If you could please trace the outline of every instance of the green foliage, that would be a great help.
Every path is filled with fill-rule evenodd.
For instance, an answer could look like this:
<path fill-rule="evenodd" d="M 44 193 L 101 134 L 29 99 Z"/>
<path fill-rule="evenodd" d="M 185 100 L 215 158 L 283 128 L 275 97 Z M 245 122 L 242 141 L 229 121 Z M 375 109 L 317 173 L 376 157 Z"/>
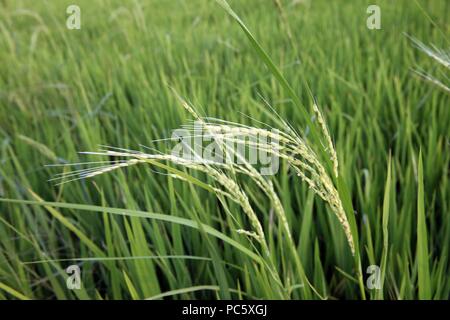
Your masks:
<path fill-rule="evenodd" d="M 375 1 L 381 8 L 382 30 L 366 29 L 368 1 L 282 1 L 285 14 L 279 15 L 272 1 L 228 1 L 237 15 L 233 18 L 215 1 L 188 0 L 122 1 L 115 0 L 77 1 L 81 9 L 81 30 L 66 30 L 65 9 L 72 1 L 3 0 L 0 15 L 0 223 L 0 299 L 53 298 L 63 299 L 222 298 L 277 298 L 402 299 L 449 299 L 450 287 L 448 255 L 450 239 L 449 174 L 450 163 L 448 94 L 413 76 L 410 68 L 432 69 L 433 61 L 413 47 L 402 32 L 444 48 L 448 32 L 448 0 L 420 1 L 420 8 L 411 1 Z M 44 164 L 99 160 L 93 156 L 79 155 L 77 151 L 96 150 L 100 144 L 136 149 L 141 144 L 164 151 L 172 146 L 153 140 L 167 137 L 189 119 L 170 90 L 172 86 L 205 115 L 258 126 L 257 120 L 278 126 L 261 96 L 301 134 L 305 134 L 320 148 L 313 124 L 311 92 L 322 108 L 339 157 L 339 178 L 336 183 L 356 241 L 357 254 L 352 256 L 340 224 L 328 208 L 282 163 L 273 182 L 284 206 L 304 272 L 314 290 L 305 290 L 293 253 L 278 221 L 272 217 L 270 203 L 253 183 L 245 183 L 245 189 L 267 233 L 270 250 L 281 284 L 274 279 L 263 255 L 249 238 L 235 232 L 237 224 L 250 225 L 238 206 L 211 194 L 205 175 L 157 163 L 58 186 L 46 181 L 59 171 Z M 67 290 L 65 269 L 76 262 L 82 269 L 82 290 Z M 381 266 L 382 291 L 365 287 L 367 266 L 374 264 Z M 188 182 L 166 175 L 167 171 L 185 176 Z M 320 154 L 328 168 L 332 168 L 325 152 Z"/>

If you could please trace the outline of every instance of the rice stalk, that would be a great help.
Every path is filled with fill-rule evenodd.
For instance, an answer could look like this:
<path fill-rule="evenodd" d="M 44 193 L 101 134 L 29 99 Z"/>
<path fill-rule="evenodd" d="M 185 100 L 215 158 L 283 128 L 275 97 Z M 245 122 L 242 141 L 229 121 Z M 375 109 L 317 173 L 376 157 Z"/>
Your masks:
<path fill-rule="evenodd" d="M 331 160 L 333 164 L 333 168 L 336 179 L 338 176 L 338 163 L 336 151 L 332 142 L 332 141 L 328 128 L 326 124 L 323 116 L 315 102 L 313 106 L 314 113 L 316 114 L 317 118 L 319 124 L 327 143 L 327 147 L 326 151 L 330 154 Z"/>
<path fill-rule="evenodd" d="M 416 38 L 406 35 L 414 44 L 416 48 L 417 48 L 423 52 L 429 57 L 448 70 L 450 70 L 450 52 L 436 47 L 435 45 L 428 46 Z M 421 70 L 413 70 L 414 73 L 423 79 L 433 84 L 442 89 L 448 93 L 450 93 L 450 89 L 449 85 L 438 79 L 434 76 L 429 73 L 425 72 Z M 448 77 L 443 73 L 444 78 L 448 81 Z"/>
<path fill-rule="evenodd" d="M 240 204 L 244 212 L 249 219 L 256 234 L 255 238 L 261 243 L 267 256 L 270 255 L 261 224 L 251 206 L 247 197 L 235 180 L 223 172 L 223 169 L 245 174 L 254 180 L 257 185 L 266 193 L 274 206 L 275 211 L 284 229 L 289 241 L 293 240 L 284 210 L 271 182 L 266 179 L 238 153 L 231 152 L 241 160 L 239 164 L 215 162 L 204 158 L 200 155 L 195 154 L 195 159 L 187 159 L 168 154 L 150 154 L 122 149 L 126 151 L 117 151 L 107 150 L 99 152 L 86 152 L 84 153 L 107 156 L 132 158 L 126 161 L 115 162 L 97 169 L 90 169 L 68 172 L 58 177 L 62 179 L 76 175 L 81 179 L 94 177 L 118 169 L 153 160 L 158 161 L 168 161 L 195 170 L 202 171 L 224 188 L 219 193 Z M 338 219 L 345 233 L 348 243 L 353 254 L 355 249 L 350 227 L 337 190 L 318 157 L 305 141 L 299 137 L 279 130 L 275 133 L 265 129 L 253 127 L 246 127 L 209 123 L 202 119 L 187 103 L 183 101 L 182 106 L 197 118 L 206 130 L 208 137 L 212 136 L 223 149 L 227 141 L 236 141 L 235 136 L 261 135 L 265 137 L 279 138 L 280 148 L 269 144 L 252 144 L 247 139 L 238 139 L 239 142 L 262 149 L 286 160 L 300 178 L 321 198 L 328 204 Z M 328 152 L 330 152 L 336 175 L 338 166 L 336 154 L 323 118 L 316 105 L 315 107 L 320 124 L 328 143 Z M 231 155 L 228 149 L 227 155 Z"/>
<path fill-rule="evenodd" d="M 326 202 L 328 203 L 337 217 L 345 232 L 352 254 L 355 254 L 355 247 L 349 224 L 338 192 L 335 187 L 332 180 L 321 163 L 318 157 L 306 141 L 295 135 L 278 130 L 275 133 L 266 129 L 251 127 L 246 127 L 218 124 L 206 123 L 205 126 L 209 132 L 215 132 L 215 136 L 225 140 L 230 140 L 230 132 L 234 135 L 260 135 L 266 137 L 270 137 L 274 139 L 278 137 L 281 147 L 274 147 L 270 145 L 266 145 L 264 150 L 288 161 L 300 178 L 318 195 Z M 318 121 L 328 144 L 327 149 L 333 163 L 333 168 L 335 176 L 337 177 L 338 164 L 337 155 L 323 117 L 316 105 L 314 103 L 314 108 L 318 117 Z M 252 171 L 250 175 L 265 192 L 277 207 L 282 207 L 277 201 L 278 197 L 273 196 L 274 191 L 270 187 L 262 176 L 251 166 L 246 165 L 246 169 Z M 276 210 L 278 217 L 284 226 L 287 235 L 291 238 L 289 227 L 283 210 Z M 255 146 L 245 140 L 239 140 L 243 143 L 247 143 L 250 146 Z"/>

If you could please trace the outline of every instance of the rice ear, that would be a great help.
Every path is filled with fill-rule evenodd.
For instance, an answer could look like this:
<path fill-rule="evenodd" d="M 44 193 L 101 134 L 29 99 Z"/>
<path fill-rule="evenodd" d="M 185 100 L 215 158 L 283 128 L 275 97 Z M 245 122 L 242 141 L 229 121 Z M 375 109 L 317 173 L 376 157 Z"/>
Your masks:
<path fill-rule="evenodd" d="M 323 116 L 315 102 L 313 105 L 313 109 L 320 127 L 325 138 L 326 139 L 327 147 L 326 151 L 330 154 L 331 160 L 333 164 L 333 171 L 336 178 L 338 177 L 338 161 L 336 151 L 332 142 L 331 136 L 328 129 Z"/>

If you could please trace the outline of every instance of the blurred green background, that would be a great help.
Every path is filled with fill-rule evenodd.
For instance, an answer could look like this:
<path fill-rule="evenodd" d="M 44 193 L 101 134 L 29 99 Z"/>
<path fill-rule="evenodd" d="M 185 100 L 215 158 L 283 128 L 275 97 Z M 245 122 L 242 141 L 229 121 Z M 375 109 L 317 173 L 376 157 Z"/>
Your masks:
<path fill-rule="evenodd" d="M 262 111 L 264 98 L 300 132 L 306 130 L 299 113 L 253 50 L 241 29 L 215 1 L 184 0 L 118 1 L 44 1 L 0 0 L 0 198 L 54 201 L 134 209 L 184 217 L 210 225 L 254 251 L 251 242 L 234 231 L 228 210 L 246 224 L 236 205 L 223 206 L 212 194 L 171 177 L 153 172 L 157 168 L 139 167 L 59 186 L 46 181 L 61 170 L 44 164 L 100 160 L 96 157 L 79 155 L 78 151 L 96 151 L 100 144 L 136 149 L 141 144 L 163 149 L 165 145 L 151 140 L 167 137 L 190 119 L 170 91 L 168 84 L 206 115 L 258 126 L 253 119 L 274 124 Z M 308 109 L 312 106 L 308 86 L 324 112 L 337 149 L 342 174 L 348 185 L 359 228 L 363 272 L 371 264 L 379 264 L 383 246 L 382 219 L 383 203 L 389 203 L 389 247 L 383 299 L 411 299 L 419 297 L 418 261 L 416 257 L 418 198 L 424 198 L 429 254 L 427 280 L 431 298 L 448 299 L 450 291 L 448 255 L 449 249 L 449 138 L 450 114 L 448 94 L 411 73 L 412 68 L 437 71 L 438 66 L 414 46 L 404 33 L 448 50 L 450 1 L 418 1 L 281 1 L 283 12 L 279 11 L 274 1 L 238 0 L 229 2 L 279 68 Z M 251 183 L 244 187 L 262 220 L 283 280 L 291 289 L 284 296 L 272 289 L 269 279 L 253 261 L 228 244 L 192 228 L 146 219 L 116 216 L 108 213 L 92 213 L 0 202 L 0 298 L 89 299 L 150 298 L 166 292 L 171 298 L 306 298 L 297 290 L 298 278 L 283 247 L 281 229 L 271 219 L 270 204 Z M 283 164 L 274 180 L 287 214 L 307 275 L 319 292 L 329 298 L 360 299 L 351 257 L 340 225 L 324 204 Z M 67 290 L 64 268 L 75 262 L 82 268 L 82 290 Z M 81 30 L 66 29 L 66 7 L 73 3 L 81 8 Z M 381 30 L 370 30 L 365 26 L 370 3 L 381 7 Z M 424 193 L 418 192 L 418 167 L 419 149 L 423 155 Z M 389 153 L 392 167 L 389 193 L 385 196 Z M 93 261 L 57 261 L 85 257 Z M 374 291 L 366 288 L 368 297 L 381 297 Z M 50 259 L 55 261 L 31 264 L 25 262 Z M 179 256 L 168 260 L 157 256 Z"/>

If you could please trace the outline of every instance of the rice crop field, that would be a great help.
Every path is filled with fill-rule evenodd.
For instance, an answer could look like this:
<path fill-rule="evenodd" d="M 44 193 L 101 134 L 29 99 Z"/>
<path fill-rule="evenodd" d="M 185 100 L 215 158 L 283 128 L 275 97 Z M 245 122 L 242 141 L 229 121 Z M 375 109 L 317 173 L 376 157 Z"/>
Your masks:
<path fill-rule="evenodd" d="M 106 299 L 227 299 L 450 300 L 450 183 L 450 81 L 449 0 L 397 0 L 160 0 L 140 1 L 98 0 L 0 0 L 0 299 Z"/>

